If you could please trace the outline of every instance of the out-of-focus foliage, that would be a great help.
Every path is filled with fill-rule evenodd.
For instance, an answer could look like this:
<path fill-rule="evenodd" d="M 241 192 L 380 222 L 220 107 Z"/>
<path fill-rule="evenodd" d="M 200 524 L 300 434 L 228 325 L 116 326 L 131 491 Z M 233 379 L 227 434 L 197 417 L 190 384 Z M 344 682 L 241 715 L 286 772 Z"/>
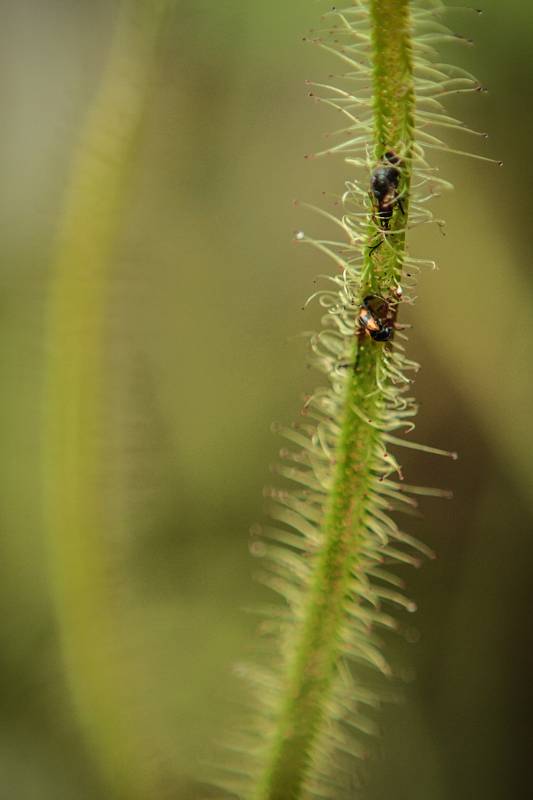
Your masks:
<path fill-rule="evenodd" d="M 334 66 L 317 50 L 299 41 L 324 7 L 309 2 L 177 3 L 163 34 L 137 146 L 135 168 L 111 267 L 108 335 L 115 366 L 109 372 L 108 425 L 119 427 L 127 443 L 106 472 L 119 474 L 117 502 L 132 525 L 118 556 L 116 539 L 109 567 L 127 598 L 115 623 L 127 631 L 129 645 L 112 671 L 125 678 L 143 663 L 146 742 L 157 742 L 169 797 L 198 798 L 204 761 L 229 722 L 241 688 L 231 667 L 247 650 L 253 623 L 241 609 L 262 598 L 247 552 L 247 528 L 261 513 L 261 490 L 280 443 L 268 432 L 272 419 L 290 421 L 319 377 L 305 369 L 305 351 L 297 333 L 315 326 L 317 311 L 300 309 L 324 263 L 309 251 L 292 249 L 291 230 L 317 224 L 290 203 L 296 197 L 320 203 L 322 190 L 338 191 L 344 177 L 341 163 L 303 161 L 337 121 L 307 99 L 304 78 L 324 78 Z M 452 55 L 491 89 L 488 96 L 456 99 L 460 116 L 491 135 L 486 150 L 505 162 L 504 170 L 448 156 L 439 163 L 458 189 L 438 202 L 448 225 L 445 239 L 432 229 L 413 235 L 412 251 L 437 257 L 442 271 L 422 275 L 411 337 L 412 354 L 424 365 L 415 390 L 422 403 L 418 439 L 461 452 L 457 465 L 417 456 L 406 463 L 408 480 L 453 488 L 454 502 L 425 501 L 424 516 L 409 527 L 438 551 L 440 559 L 408 579 L 421 610 L 401 639 L 394 644 L 407 681 L 409 703 L 385 711 L 381 766 L 369 773 L 367 798 L 454 799 L 528 797 L 529 670 L 532 543 L 533 386 L 527 353 L 533 345 L 528 226 L 533 112 L 529 107 L 532 10 L 525 2 L 487 0 L 483 16 L 456 13 L 452 27 L 473 37 L 477 46 Z M 43 523 L 41 441 L 46 353 L 44 327 L 51 255 L 78 135 L 102 74 L 117 9 L 111 3 L 24 0 L 5 9 L 0 35 L 3 82 L 0 315 L 1 572 L 0 678 L 3 702 L 0 732 L 0 792 L 17 800 L 109 797 L 66 690 L 49 581 L 51 573 Z M 122 686 L 109 718 L 119 720 L 128 702 Z M 134 777 L 142 765 L 126 765 Z"/>

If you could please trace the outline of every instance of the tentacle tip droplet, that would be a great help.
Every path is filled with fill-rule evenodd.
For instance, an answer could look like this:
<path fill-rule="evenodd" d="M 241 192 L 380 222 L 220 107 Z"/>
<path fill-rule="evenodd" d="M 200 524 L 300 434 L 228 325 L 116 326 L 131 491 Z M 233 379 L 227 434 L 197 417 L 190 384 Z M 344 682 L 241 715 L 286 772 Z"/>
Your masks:
<path fill-rule="evenodd" d="M 497 164 L 499 167 L 503 167 L 504 166 L 504 162 L 500 160 L 500 161 L 497 162 Z"/>
<path fill-rule="evenodd" d="M 450 458 L 455 461 L 457 461 L 459 458 L 459 454 L 456 452 L 451 452 L 450 454 Z"/>
<path fill-rule="evenodd" d="M 249 544 L 249 551 L 252 556 L 259 558 L 263 557 L 266 553 L 266 548 L 263 542 L 259 541 L 255 541 Z"/>
<path fill-rule="evenodd" d="M 409 613 L 413 613 L 417 611 L 419 609 L 418 608 L 417 604 L 413 601 L 412 600 L 406 607 L 406 608 Z"/>

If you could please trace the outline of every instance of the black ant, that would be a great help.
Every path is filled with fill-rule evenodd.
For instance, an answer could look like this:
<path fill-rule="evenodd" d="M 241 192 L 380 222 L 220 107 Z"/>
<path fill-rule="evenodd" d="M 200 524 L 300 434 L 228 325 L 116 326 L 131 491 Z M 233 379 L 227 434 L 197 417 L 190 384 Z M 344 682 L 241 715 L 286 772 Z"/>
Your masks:
<path fill-rule="evenodd" d="M 374 170 L 371 177 L 371 189 L 370 194 L 374 207 L 378 209 L 375 217 L 380 228 L 388 232 L 395 205 L 397 205 L 403 215 L 405 211 L 398 190 L 401 174 L 401 159 L 392 151 L 386 151 L 379 164 Z M 383 238 L 378 243 L 370 248 L 370 254 L 381 245 Z"/>

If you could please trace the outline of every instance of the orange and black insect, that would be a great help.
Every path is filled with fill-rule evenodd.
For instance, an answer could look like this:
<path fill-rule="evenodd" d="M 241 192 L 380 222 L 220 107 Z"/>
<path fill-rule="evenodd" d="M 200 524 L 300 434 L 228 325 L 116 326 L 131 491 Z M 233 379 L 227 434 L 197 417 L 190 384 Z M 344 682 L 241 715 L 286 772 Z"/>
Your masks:
<path fill-rule="evenodd" d="M 364 297 L 357 316 L 357 328 L 356 332 L 359 337 L 363 338 L 367 335 L 377 342 L 386 342 L 391 340 L 397 327 L 396 320 L 398 309 L 402 296 L 402 288 L 398 285 L 388 300 L 378 295 L 370 294 Z M 357 371 L 361 354 L 363 348 L 358 347 L 355 364 L 346 363 L 338 365 L 343 368 L 352 366 Z"/>
<path fill-rule="evenodd" d="M 394 333 L 398 304 L 401 294 L 399 289 L 396 293 L 397 299 L 391 302 L 378 295 L 368 295 L 364 298 L 358 314 L 358 319 L 359 329 L 362 334 L 368 334 L 375 341 L 382 342 L 391 340 Z"/>

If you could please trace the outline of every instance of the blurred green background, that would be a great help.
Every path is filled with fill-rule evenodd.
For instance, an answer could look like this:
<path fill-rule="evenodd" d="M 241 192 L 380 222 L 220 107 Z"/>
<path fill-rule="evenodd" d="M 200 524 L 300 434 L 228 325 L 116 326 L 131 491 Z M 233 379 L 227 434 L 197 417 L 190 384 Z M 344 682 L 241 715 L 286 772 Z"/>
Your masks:
<path fill-rule="evenodd" d="M 323 148 L 323 133 L 338 126 L 333 114 L 308 99 L 304 79 L 322 80 L 338 66 L 326 54 L 300 40 L 327 6 L 311 0 L 175 3 L 160 37 L 108 280 L 106 428 L 119 431 L 120 446 L 108 450 L 104 474 L 125 534 L 116 537 L 112 525 L 94 538 L 119 601 L 109 612 L 121 637 L 112 664 L 117 700 L 88 736 L 62 664 L 43 507 L 43 387 L 47 370 L 46 309 L 55 242 L 76 144 L 103 73 L 116 16 L 116 5 L 108 0 L 23 0 L 5 6 L 0 34 L 0 68 L 3 79 L 0 309 L 1 572 L 0 685 L 0 796 L 19 800 L 135 798 L 146 771 L 154 776 L 152 797 L 194 799 L 205 795 L 205 761 L 232 721 L 241 691 L 233 665 L 248 655 L 255 622 L 243 609 L 261 598 L 247 546 L 249 525 L 263 516 L 261 492 L 281 444 L 269 431 L 272 420 L 289 422 L 299 414 L 302 395 L 321 380 L 305 367 L 306 349 L 298 333 L 318 325 L 318 308 L 301 309 L 316 275 L 331 268 L 315 252 L 291 244 L 294 229 L 318 230 L 319 222 L 292 204 L 294 198 L 321 203 L 321 191 L 339 191 L 347 174 L 341 160 L 305 161 L 302 155 Z M 446 238 L 434 226 L 412 232 L 411 252 L 437 258 L 441 271 L 422 273 L 409 348 L 423 366 L 415 391 L 421 402 L 418 440 L 461 452 L 457 463 L 421 455 L 403 458 L 409 482 L 452 488 L 455 500 L 423 502 L 424 518 L 408 520 L 409 530 L 435 546 L 439 559 L 406 576 L 420 611 L 405 621 L 405 637 L 392 644 L 406 684 L 407 703 L 384 709 L 380 759 L 369 770 L 364 800 L 463 800 L 530 797 L 532 567 L 533 387 L 528 352 L 533 347 L 532 282 L 530 269 L 531 105 L 533 9 L 521 0 L 483 0 L 484 15 L 450 14 L 450 27 L 475 38 L 475 48 L 456 47 L 442 56 L 475 72 L 490 93 L 452 98 L 449 107 L 473 126 L 490 132 L 489 143 L 462 142 L 506 162 L 503 168 L 448 155 L 435 159 L 457 189 L 434 203 L 435 213 L 448 221 Z M 136 725 L 140 758 L 111 766 L 123 788 L 111 790 L 91 741 L 101 724 L 111 736 L 125 725 Z"/>

